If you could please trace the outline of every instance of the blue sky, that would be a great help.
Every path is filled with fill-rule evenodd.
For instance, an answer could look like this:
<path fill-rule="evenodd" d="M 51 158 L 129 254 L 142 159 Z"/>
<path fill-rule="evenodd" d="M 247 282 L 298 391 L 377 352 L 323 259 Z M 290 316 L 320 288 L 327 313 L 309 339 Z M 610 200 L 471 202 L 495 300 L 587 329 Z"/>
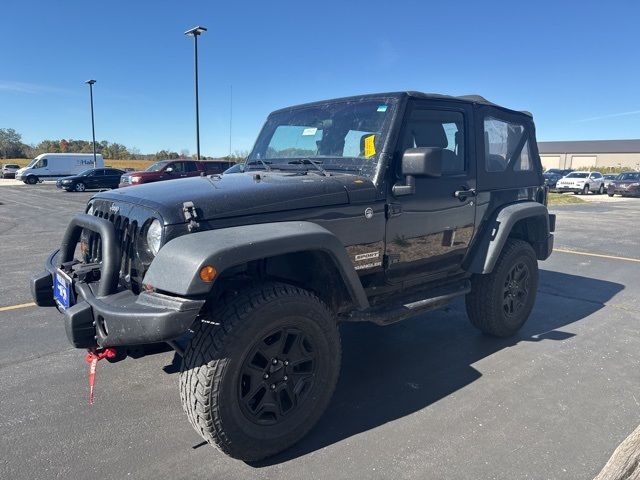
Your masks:
<path fill-rule="evenodd" d="M 5 0 L 0 7 L 3 19 L 0 38 L 0 128 L 15 127 L 28 143 L 55 138 L 91 139 L 87 78 L 98 79 L 94 89 L 97 139 L 119 142 L 148 154 L 163 149 L 195 151 L 193 83 L 193 41 L 182 33 L 198 23 L 210 29 L 200 39 L 201 150 L 206 155 L 226 155 L 229 150 L 229 92 L 233 84 L 233 115 L 232 150 L 249 150 L 268 112 L 290 104 L 353 94 L 407 89 L 458 95 L 476 93 L 502 105 L 533 112 L 540 140 L 640 138 L 640 1 L 466 1 L 446 2 L 410 1 L 338 1 L 308 2 L 281 0 L 247 2 L 110 0 L 104 2 Z"/>

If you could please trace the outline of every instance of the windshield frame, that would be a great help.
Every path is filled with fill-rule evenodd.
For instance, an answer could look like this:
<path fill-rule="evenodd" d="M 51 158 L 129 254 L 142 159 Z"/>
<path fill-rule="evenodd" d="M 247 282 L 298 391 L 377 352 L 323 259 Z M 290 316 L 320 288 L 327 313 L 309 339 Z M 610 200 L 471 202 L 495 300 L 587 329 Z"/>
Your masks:
<path fill-rule="evenodd" d="M 322 173 L 307 160 L 312 160 L 330 173 L 349 173 L 359 175 L 370 179 L 376 184 L 380 183 L 384 164 L 388 161 L 388 156 L 392 154 L 394 133 L 396 129 L 397 118 L 403 106 L 403 98 L 398 95 L 373 95 L 343 98 L 311 103 L 278 110 L 270 114 L 264 124 L 249 155 L 245 161 L 245 172 L 254 169 L 265 169 L 260 160 L 268 164 L 273 170 L 317 172 Z M 380 138 L 376 140 L 376 147 L 378 151 L 371 157 L 361 157 L 321 155 L 281 157 L 264 157 L 259 154 L 266 151 L 278 126 L 285 125 L 286 115 L 294 114 L 306 109 L 313 110 L 334 105 L 357 104 L 376 103 L 386 106 L 385 116 L 379 134 Z M 371 167 L 363 172 L 367 162 L 372 162 Z M 353 160 L 361 162 L 361 165 L 356 165 Z M 343 164 L 339 160 L 346 160 Z"/>
<path fill-rule="evenodd" d="M 168 160 L 161 160 L 156 162 L 155 162 L 144 170 L 146 172 L 151 172 L 156 173 L 161 171 L 172 161 Z M 152 168 L 156 166 L 156 165 L 160 165 L 159 168 L 152 170 Z"/>
<path fill-rule="evenodd" d="M 589 177 L 589 173 L 587 172 L 572 172 L 568 174 L 563 178 L 576 178 L 585 179 Z"/>

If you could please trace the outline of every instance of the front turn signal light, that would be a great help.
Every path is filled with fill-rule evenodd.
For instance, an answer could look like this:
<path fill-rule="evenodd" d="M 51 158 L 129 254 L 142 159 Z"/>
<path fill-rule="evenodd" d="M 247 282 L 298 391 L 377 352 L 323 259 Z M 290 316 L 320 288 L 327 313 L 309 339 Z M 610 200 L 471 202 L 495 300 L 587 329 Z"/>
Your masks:
<path fill-rule="evenodd" d="M 213 280 L 217 274 L 216 268 L 210 265 L 206 265 L 201 268 L 199 274 L 201 281 L 209 283 L 213 281 Z"/>

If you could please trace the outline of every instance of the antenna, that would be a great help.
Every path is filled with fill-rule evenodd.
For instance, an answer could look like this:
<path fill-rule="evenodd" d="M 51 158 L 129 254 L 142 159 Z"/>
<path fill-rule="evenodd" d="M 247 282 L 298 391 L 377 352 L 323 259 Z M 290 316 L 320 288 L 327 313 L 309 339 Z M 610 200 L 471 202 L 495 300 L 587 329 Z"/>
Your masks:
<path fill-rule="evenodd" d="M 230 106 L 229 127 L 229 157 L 231 157 L 232 153 L 232 129 L 233 107 L 233 87 L 234 86 L 230 85 Z"/>

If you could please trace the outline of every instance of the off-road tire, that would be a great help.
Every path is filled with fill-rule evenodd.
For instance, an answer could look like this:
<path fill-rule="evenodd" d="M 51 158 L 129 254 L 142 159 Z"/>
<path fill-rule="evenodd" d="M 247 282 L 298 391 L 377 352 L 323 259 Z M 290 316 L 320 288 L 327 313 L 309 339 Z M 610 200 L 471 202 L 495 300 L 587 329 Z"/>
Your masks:
<path fill-rule="evenodd" d="M 74 187 L 74 191 L 79 192 L 84 192 L 86 189 L 86 185 L 82 182 L 78 182 Z"/>
<path fill-rule="evenodd" d="M 26 178 L 25 183 L 29 184 L 30 185 L 35 185 L 38 181 L 38 177 L 34 176 L 35 175 L 31 175 Z"/>
<path fill-rule="evenodd" d="M 515 239 L 508 239 L 491 273 L 482 275 L 474 275 L 471 280 L 471 292 L 466 295 L 466 309 L 471 323 L 485 334 L 498 337 L 508 337 L 513 335 L 521 328 L 528 318 L 534 305 L 538 286 L 538 268 L 536 255 L 531 245 L 524 241 Z M 526 296 L 520 309 L 512 315 L 506 314 L 504 305 L 507 279 L 510 272 L 520 264 L 526 265 L 528 272 L 528 286 Z"/>
<path fill-rule="evenodd" d="M 257 461 L 281 452 L 296 443 L 313 427 L 329 404 L 339 376 L 341 357 L 340 337 L 334 316 L 324 303 L 311 292 L 288 284 L 271 282 L 260 284 L 225 296 L 214 303 L 207 318 L 196 323 L 193 336 L 185 352 L 180 375 L 180 391 L 183 407 L 192 425 L 205 440 L 226 454 L 245 461 Z M 279 423 L 268 425 L 260 425 L 248 418 L 241 394 L 245 379 L 243 373 L 252 354 L 274 330 L 287 332 L 288 327 L 301 331 L 310 339 L 317 356 L 312 383 L 300 405 Z"/>

